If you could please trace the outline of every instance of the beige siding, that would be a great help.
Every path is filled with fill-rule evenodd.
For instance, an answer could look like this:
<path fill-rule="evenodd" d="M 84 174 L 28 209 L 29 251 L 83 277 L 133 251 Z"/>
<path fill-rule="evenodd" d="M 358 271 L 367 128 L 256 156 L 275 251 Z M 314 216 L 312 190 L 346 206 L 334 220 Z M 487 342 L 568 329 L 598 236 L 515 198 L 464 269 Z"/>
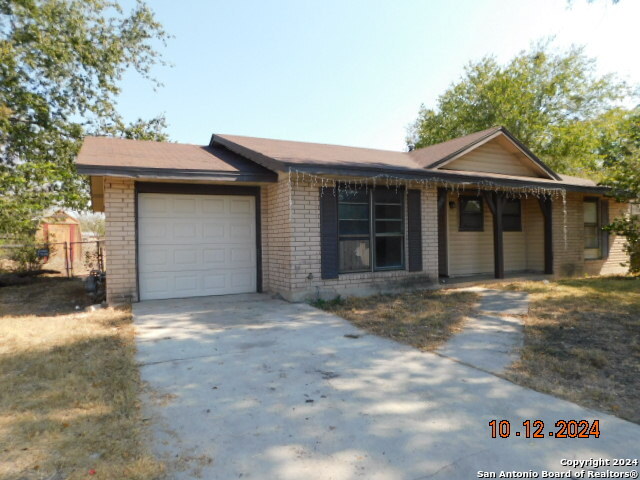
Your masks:
<path fill-rule="evenodd" d="M 459 230 L 459 198 L 457 194 L 450 193 L 448 198 L 449 202 L 455 202 L 455 208 L 451 209 L 448 204 L 448 236 L 449 270 L 449 276 L 489 273 L 494 272 L 493 237 L 493 223 L 491 213 L 488 207 L 484 204 L 484 230 L 480 232 L 468 232 Z"/>
<path fill-rule="evenodd" d="M 495 140 L 482 145 L 469 153 L 441 167 L 441 169 L 496 173 L 509 175 L 513 175 L 531 177 L 540 177 L 541 175 L 533 168 L 529 166 L 530 160 L 523 156 L 514 154 L 508 151 Z"/>
<path fill-rule="evenodd" d="M 492 215 L 485 201 L 484 208 L 484 231 L 480 232 L 459 231 L 459 208 L 458 195 L 451 193 L 448 201 L 455 201 L 455 209 L 449 209 L 448 221 L 449 271 L 449 276 L 463 275 L 494 273 L 493 220 Z M 505 271 L 510 272 L 523 271 L 527 269 L 527 240 L 523 225 L 523 232 L 504 232 L 503 236 L 504 246 Z M 523 205 L 523 224 L 526 223 L 525 209 Z"/>
<path fill-rule="evenodd" d="M 544 218 L 537 198 L 528 198 L 523 200 L 523 226 L 526 239 L 526 269 L 533 272 L 544 272 Z"/>

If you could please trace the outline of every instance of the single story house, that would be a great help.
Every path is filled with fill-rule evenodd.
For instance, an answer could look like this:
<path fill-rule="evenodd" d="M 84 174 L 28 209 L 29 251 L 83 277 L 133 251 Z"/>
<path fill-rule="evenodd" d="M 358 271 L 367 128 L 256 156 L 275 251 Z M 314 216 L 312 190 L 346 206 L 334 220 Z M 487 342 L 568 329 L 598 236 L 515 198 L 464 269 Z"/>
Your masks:
<path fill-rule="evenodd" d="M 498 278 L 514 272 L 535 272 L 562 276 L 624 272 L 624 239 L 605 233 L 600 227 L 629 208 L 607 197 L 607 190 L 588 180 L 555 173 L 503 127 L 496 127 L 428 147 L 402 152 L 214 134 L 207 146 L 87 136 L 76 160 L 79 173 L 90 176 L 93 209 L 106 214 L 108 301 L 113 302 L 253 292 L 273 292 L 293 301 L 319 296 L 362 294 L 438 284 L 439 278 L 491 274 Z"/>

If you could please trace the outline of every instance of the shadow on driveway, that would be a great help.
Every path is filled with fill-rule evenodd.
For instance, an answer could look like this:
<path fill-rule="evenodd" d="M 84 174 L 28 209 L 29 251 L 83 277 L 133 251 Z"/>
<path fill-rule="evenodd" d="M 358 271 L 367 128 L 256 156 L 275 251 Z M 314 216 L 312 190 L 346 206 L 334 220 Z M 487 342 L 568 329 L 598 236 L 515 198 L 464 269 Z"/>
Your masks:
<path fill-rule="evenodd" d="M 258 294 L 229 296 L 143 302 L 134 307 L 142 376 L 149 388 L 144 408 L 153 420 L 154 448 L 173 470 L 171 478 L 233 479 L 242 478 L 295 480 L 302 479 L 477 479 L 477 471 L 567 471 L 560 459 L 635 458 L 640 437 L 640 426 L 512 384 L 491 374 L 360 331 L 344 320 L 304 304 L 292 304 Z M 558 419 L 600 419 L 601 438 L 560 439 L 547 436 Z M 545 421 L 545 439 L 529 439 L 514 436 L 526 419 Z M 492 439 L 489 423 L 493 420 L 511 420 L 511 438 Z"/>

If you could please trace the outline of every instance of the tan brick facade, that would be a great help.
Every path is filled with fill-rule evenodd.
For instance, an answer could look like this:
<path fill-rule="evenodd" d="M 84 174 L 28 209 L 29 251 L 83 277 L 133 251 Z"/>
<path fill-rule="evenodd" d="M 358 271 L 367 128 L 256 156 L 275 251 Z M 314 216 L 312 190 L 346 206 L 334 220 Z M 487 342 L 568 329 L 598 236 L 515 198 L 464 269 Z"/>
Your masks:
<path fill-rule="evenodd" d="M 290 300 L 301 300 L 318 297 L 329 298 L 339 295 L 363 294 L 434 285 L 438 280 L 437 190 L 435 185 L 423 185 L 409 186 L 421 190 L 423 268 L 421 272 L 396 271 L 343 274 L 336 279 L 322 279 L 320 261 L 320 186 L 309 182 L 290 182 L 287 174 L 281 174 L 278 183 L 261 185 L 261 226 L 263 291 L 277 293 Z M 104 183 L 104 191 L 107 237 L 108 303 L 119 303 L 137 300 L 135 221 L 135 189 L 133 180 L 107 177 Z M 611 236 L 609 258 L 602 260 L 584 261 L 583 194 L 568 193 L 566 204 L 566 218 L 562 199 L 554 200 L 553 218 L 554 270 L 557 276 L 610 273 L 622 273 L 626 270 L 619 265 L 626 257 L 623 251 L 624 239 Z M 610 219 L 623 213 L 626 206 L 610 201 Z"/>
<path fill-rule="evenodd" d="M 277 292 L 289 300 L 300 300 L 319 297 L 331 298 L 337 295 L 366 294 L 427 285 L 437 284 L 437 192 L 435 186 L 420 186 L 421 192 L 423 251 L 423 272 L 396 271 L 343 274 L 337 279 L 322 279 L 320 260 L 320 185 L 304 182 L 295 182 L 290 185 L 287 176 L 282 176 L 277 184 L 266 187 L 266 199 L 263 217 L 263 230 L 268 233 L 263 236 L 263 249 L 268 259 L 265 263 L 264 286 L 266 291 Z M 407 252 L 405 235 L 405 257 Z"/>
<path fill-rule="evenodd" d="M 623 274 L 628 270 L 620 264 L 628 260 L 624 248 L 625 241 L 623 237 L 611 235 L 609 239 L 609 255 L 605 258 L 597 260 L 585 260 L 584 251 L 584 214 L 583 210 L 584 198 L 589 195 L 578 193 L 568 193 L 566 197 L 566 218 L 564 212 L 565 207 L 561 198 L 554 200 L 553 217 L 554 274 L 558 277 L 576 276 L 586 274 L 592 275 L 611 274 Z M 628 206 L 609 199 L 609 217 L 612 220 L 627 213 Z"/>
<path fill-rule="evenodd" d="M 107 301 L 111 304 L 117 304 L 137 301 L 136 260 L 135 215 L 135 194 L 134 181 L 130 179 L 107 177 L 104 182 L 104 188 L 106 239 L 106 268 L 108 273 L 107 282 Z"/>

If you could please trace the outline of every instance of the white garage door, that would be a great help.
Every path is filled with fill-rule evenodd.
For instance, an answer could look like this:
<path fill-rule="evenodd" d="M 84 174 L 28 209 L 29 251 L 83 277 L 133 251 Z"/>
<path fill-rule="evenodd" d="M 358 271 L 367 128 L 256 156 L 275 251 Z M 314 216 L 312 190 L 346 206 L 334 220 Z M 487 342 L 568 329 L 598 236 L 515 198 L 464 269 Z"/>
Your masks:
<path fill-rule="evenodd" d="M 138 259 L 140 300 L 256 292 L 256 261 L 255 198 L 251 196 L 198 195 L 141 193 L 138 197 Z"/>

